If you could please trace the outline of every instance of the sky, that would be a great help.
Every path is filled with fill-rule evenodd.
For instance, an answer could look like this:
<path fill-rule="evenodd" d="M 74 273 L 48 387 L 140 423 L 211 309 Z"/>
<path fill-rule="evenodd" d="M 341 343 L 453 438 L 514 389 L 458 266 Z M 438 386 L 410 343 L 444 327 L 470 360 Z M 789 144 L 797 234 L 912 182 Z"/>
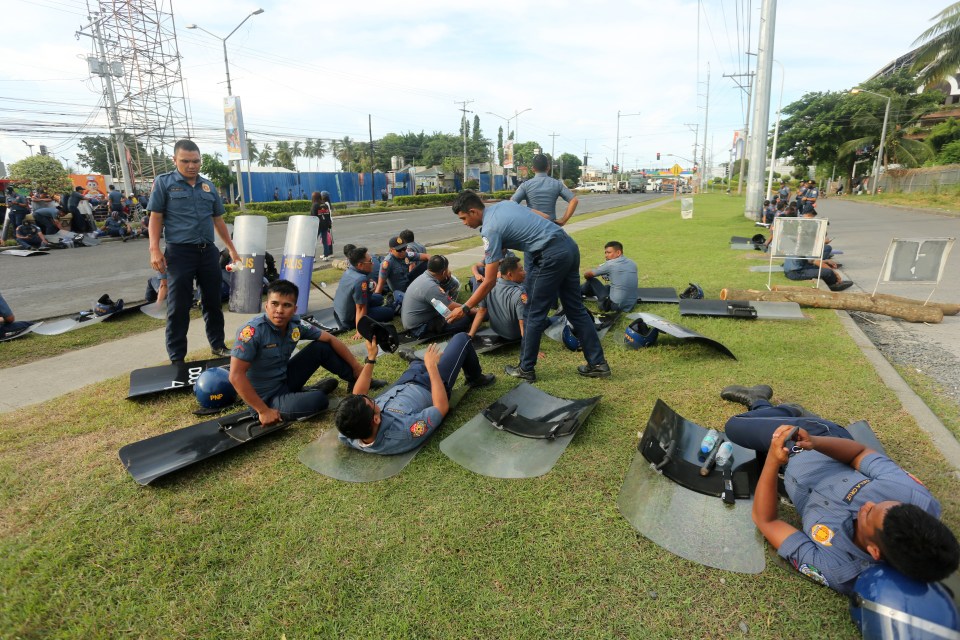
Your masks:
<path fill-rule="evenodd" d="M 747 51 L 756 52 L 760 15 L 760 0 L 601 0 L 591 3 L 565 1 L 457 3 L 423 0 L 410 4 L 370 0 L 358 5 L 342 1 L 172 0 L 182 67 L 195 133 L 203 152 L 226 152 L 222 107 L 226 91 L 222 44 L 217 38 L 184 26 L 193 23 L 224 37 L 250 12 L 263 8 L 227 40 L 233 93 L 241 97 L 248 138 L 260 143 L 311 138 L 368 140 L 368 114 L 374 140 L 390 132 L 460 132 L 460 101 L 469 101 L 467 118 L 479 115 L 483 135 L 495 141 L 498 127 L 514 115 L 520 141 L 537 140 L 546 152 L 589 154 L 591 166 L 615 162 L 618 147 L 623 170 L 692 164 L 697 131 L 697 160 L 702 158 L 709 68 L 709 118 L 706 142 L 713 165 L 726 160 L 735 130 L 743 127 L 746 96 L 727 75 L 747 72 Z M 74 33 L 89 22 L 87 0 L 6 0 L 10 14 L 22 28 L 6 29 L 0 45 L 0 160 L 9 166 L 42 144 L 76 167 L 77 138 L 106 130 L 100 79 L 88 76 L 86 59 L 91 41 Z M 846 0 L 778 3 L 774 58 L 783 65 L 783 106 L 801 98 L 808 91 L 849 90 L 906 51 L 948 1 Z M 774 65 L 770 125 L 775 119 L 781 84 L 780 66 Z M 336 170 L 330 157 L 309 164 L 316 170 Z M 171 0 L 156 0 L 169 8 Z"/>

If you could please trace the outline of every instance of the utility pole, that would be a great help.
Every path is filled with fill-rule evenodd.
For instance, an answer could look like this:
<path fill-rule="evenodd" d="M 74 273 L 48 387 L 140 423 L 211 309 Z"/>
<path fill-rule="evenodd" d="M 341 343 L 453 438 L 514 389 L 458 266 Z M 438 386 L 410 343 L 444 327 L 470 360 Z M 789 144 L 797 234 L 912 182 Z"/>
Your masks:
<path fill-rule="evenodd" d="M 554 172 L 556 164 L 555 157 L 555 139 L 560 134 L 553 133 L 549 134 L 552 139 L 551 154 L 551 174 L 550 172 L 551 177 L 554 177 Z"/>
<path fill-rule="evenodd" d="M 114 72 L 112 65 L 107 61 L 106 50 L 101 31 L 101 22 L 99 14 L 95 13 L 90 18 L 93 35 L 83 34 L 94 39 L 99 57 L 95 70 L 91 63 L 91 71 L 103 78 L 108 105 L 108 114 L 110 122 L 110 128 L 114 137 L 118 160 L 118 166 L 121 167 L 123 185 L 127 194 L 132 193 L 132 183 L 129 173 L 129 166 L 126 160 L 124 133 L 119 121 L 115 95 L 111 76 Z"/>
<path fill-rule="evenodd" d="M 369 138 L 370 160 L 371 180 L 370 178 L 371 188 L 371 198 L 372 204 L 376 202 L 375 194 L 374 151 L 374 147 L 372 135 L 372 115 L 368 113 L 368 132 Z"/>
<path fill-rule="evenodd" d="M 746 198 L 744 216 L 751 219 L 755 218 L 761 209 L 763 198 L 763 172 L 766 159 L 767 135 L 769 123 L 770 100 L 773 63 L 773 50 L 775 38 L 776 0 L 763 0 L 761 5 L 760 26 L 758 45 L 758 59 L 753 116 L 755 133 L 749 160 Z"/>
<path fill-rule="evenodd" d="M 750 119 L 753 93 L 752 88 L 752 80 L 755 73 L 749 71 L 749 57 L 748 60 L 748 69 L 747 73 L 735 74 L 723 74 L 723 77 L 734 78 L 737 84 L 747 95 L 747 108 L 744 129 L 744 152 L 740 158 L 740 165 L 737 194 L 741 195 L 744 178 L 743 171 L 745 167 L 744 164 L 746 159 L 750 132 Z M 736 78 L 747 77 L 746 87 Z M 730 176 L 732 180 L 733 173 L 731 166 Z M 736 146 L 733 151 L 736 152 Z"/>
<path fill-rule="evenodd" d="M 709 168 L 707 137 L 708 133 L 709 111 L 710 87 L 710 66 L 708 61 L 706 93 L 706 106 L 705 113 L 703 154 L 702 161 L 703 166 L 701 169 L 701 191 L 704 191 L 707 185 Z"/>
<path fill-rule="evenodd" d="M 467 179 L 467 127 L 466 114 L 473 112 L 466 109 L 467 105 L 473 102 L 473 100 L 465 100 L 463 101 L 454 101 L 456 104 L 461 104 L 462 118 L 462 123 L 461 125 L 463 137 L 463 175 L 461 187 L 462 189 Z"/>
<path fill-rule="evenodd" d="M 697 163 L 697 152 L 699 144 L 699 123 L 684 123 L 687 128 L 695 133 L 695 143 L 693 149 L 693 164 L 696 165 Z"/>

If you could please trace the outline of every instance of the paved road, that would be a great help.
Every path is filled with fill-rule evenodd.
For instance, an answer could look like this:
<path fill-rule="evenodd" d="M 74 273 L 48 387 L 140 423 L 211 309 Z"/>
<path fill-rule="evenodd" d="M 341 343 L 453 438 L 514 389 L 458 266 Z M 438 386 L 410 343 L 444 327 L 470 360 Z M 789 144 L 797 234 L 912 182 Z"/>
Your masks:
<path fill-rule="evenodd" d="M 885 254 L 892 238 L 957 237 L 960 233 L 960 219 L 923 211 L 854 203 L 847 199 L 832 198 L 818 202 L 820 215 L 830 220 L 830 236 L 834 239 L 833 246 L 846 252 L 837 258 L 844 265 L 841 271 L 856 283 L 855 290 L 873 293 Z M 919 342 L 952 354 L 956 362 L 960 364 L 960 316 L 953 316 L 936 325 L 896 322 L 898 326 Z M 960 302 L 960 247 L 955 247 L 950 256 L 942 281 L 931 300 L 954 303 Z M 880 286 L 878 292 L 904 296 L 924 300 L 934 290 L 932 285 L 899 283 Z M 889 322 L 881 317 L 878 322 Z"/>
<path fill-rule="evenodd" d="M 0 291 L 20 319 L 42 319 L 68 315 L 90 307 L 103 293 L 108 293 L 115 299 L 142 300 L 147 279 L 154 273 L 149 267 L 147 240 L 136 240 L 125 243 L 108 242 L 96 247 L 51 252 L 49 256 L 23 258 L 0 255 Z M 335 252 L 348 242 L 373 248 L 380 252 L 386 252 L 386 239 L 406 227 L 414 230 L 418 241 L 430 245 L 469 237 L 475 233 L 461 224 L 448 207 L 435 208 L 336 218 L 334 222 Z M 596 194 L 581 198 L 578 215 L 618 206 L 650 200 L 661 194 Z M 268 226 L 268 251 L 279 258 L 282 253 L 286 229 L 286 223 L 275 223 Z"/>

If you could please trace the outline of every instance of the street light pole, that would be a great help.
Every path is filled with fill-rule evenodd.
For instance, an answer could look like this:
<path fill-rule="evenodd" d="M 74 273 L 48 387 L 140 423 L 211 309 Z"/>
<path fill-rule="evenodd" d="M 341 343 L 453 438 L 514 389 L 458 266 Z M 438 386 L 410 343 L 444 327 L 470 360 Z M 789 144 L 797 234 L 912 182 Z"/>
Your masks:
<path fill-rule="evenodd" d="M 623 117 L 637 116 L 642 114 L 640 112 L 628 114 L 622 114 L 618 109 L 617 114 L 616 141 L 615 162 L 618 162 L 619 155 L 620 125 L 620 118 Z M 615 176 L 615 180 L 619 180 L 619 175 Z M 618 169 L 617 174 L 619 174 L 619 164 L 617 168 Z"/>
<path fill-rule="evenodd" d="M 879 170 L 885 146 L 885 140 L 892 100 L 891 97 L 861 88 L 855 88 L 850 91 L 854 94 L 861 93 L 867 93 L 886 99 L 886 105 L 881 135 L 880 146 L 874 166 L 874 178 L 871 191 L 872 196 L 876 194 L 879 180 Z"/>
<path fill-rule="evenodd" d="M 262 14 L 264 10 L 260 8 L 248 14 L 226 37 L 221 37 L 195 24 L 190 24 L 186 25 L 186 29 L 197 29 L 204 32 L 213 37 L 221 40 L 223 49 L 228 96 L 233 97 L 228 57 L 227 41 L 251 16 Z M 240 199 L 240 209 L 245 212 L 245 197 L 242 179 L 242 161 L 237 159 L 236 164 L 237 182 Z"/>

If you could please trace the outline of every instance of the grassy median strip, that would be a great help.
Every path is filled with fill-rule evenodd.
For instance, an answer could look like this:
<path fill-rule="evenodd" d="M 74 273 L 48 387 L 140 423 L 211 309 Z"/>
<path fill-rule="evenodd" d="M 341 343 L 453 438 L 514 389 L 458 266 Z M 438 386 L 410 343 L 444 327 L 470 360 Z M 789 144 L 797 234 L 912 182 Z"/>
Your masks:
<path fill-rule="evenodd" d="M 296 461 L 298 452 L 332 424 L 330 415 L 304 423 L 179 473 L 155 487 L 139 488 L 126 474 L 115 453 L 122 445 L 196 422 L 192 394 L 178 394 L 139 403 L 125 402 L 126 379 L 115 379 L 0 418 L 0 634 L 13 637 L 153 638 L 314 637 L 459 638 L 739 637 L 744 622 L 751 637 L 858 637 L 847 617 L 847 600 L 801 577 L 769 553 L 766 571 L 756 576 L 721 572 L 678 558 L 643 538 L 620 516 L 615 501 L 645 422 L 658 397 L 701 425 L 718 427 L 741 407 L 719 400 L 718 390 L 729 383 L 772 383 L 778 400 L 798 402 L 840 423 L 866 418 L 895 459 L 925 482 L 943 503 L 945 519 L 955 530 L 960 524 L 960 482 L 845 333 L 832 310 L 806 310 L 812 320 L 796 323 L 679 317 L 676 305 L 649 305 L 644 308 L 724 343 L 740 358 L 735 362 L 701 346 L 680 344 L 666 336 L 653 348 L 630 352 L 615 342 L 624 320 L 603 342 L 615 376 L 607 380 L 585 380 L 573 372 L 583 358 L 546 339 L 537 372 L 541 389 L 565 398 L 603 394 L 602 402 L 549 474 L 534 480 L 504 481 L 478 476 L 456 465 L 439 451 L 439 442 L 514 385 L 500 373 L 504 364 L 517 362 L 516 348 L 482 356 L 484 367 L 500 376 L 494 388 L 471 393 L 399 476 L 374 484 L 340 483 L 316 474 Z M 741 253 L 727 249 L 729 235 L 750 235 L 754 227 L 742 217 L 742 200 L 702 195 L 692 220 L 680 220 L 678 202 L 577 234 L 584 269 L 600 263 L 604 242 L 619 239 L 639 266 L 643 286 L 684 286 L 694 280 L 714 298 L 722 287 L 762 286 L 768 276 L 749 272 Z M 405 368 L 397 357 L 382 357 L 376 376 L 393 379 Z M 677 527 L 700 529 L 696 513 Z"/>

